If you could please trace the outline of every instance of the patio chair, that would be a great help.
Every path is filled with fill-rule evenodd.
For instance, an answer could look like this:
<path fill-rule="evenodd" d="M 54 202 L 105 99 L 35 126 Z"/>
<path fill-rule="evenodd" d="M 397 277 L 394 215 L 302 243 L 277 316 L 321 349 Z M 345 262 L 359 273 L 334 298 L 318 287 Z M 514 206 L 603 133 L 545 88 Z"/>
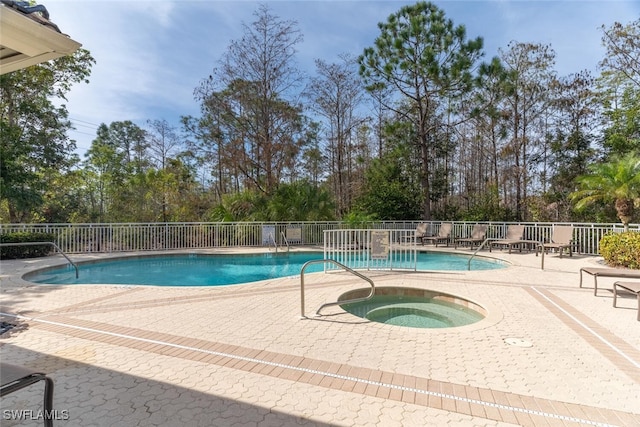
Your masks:
<path fill-rule="evenodd" d="M 558 249 L 560 258 L 562 258 L 564 250 L 568 250 L 569 256 L 572 256 L 573 234 L 573 226 L 569 225 L 559 225 L 553 227 L 552 235 L 549 243 L 544 243 L 544 250 L 547 251 L 547 249 Z M 542 246 L 537 247 L 537 252 L 542 251 Z"/>
<path fill-rule="evenodd" d="M 522 248 L 525 226 L 523 225 L 510 225 L 508 227 L 506 235 L 504 239 L 496 240 L 491 242 L 489 246 L 490 253 L 493 246 L 499 246 L 503 248 L 508 248 L 510 254 L 513 248 L 513 247 L 517 246 L 521 252 Z"/>
<path fill-rule="evenodd" d="M 31 385 L 42 380 L 45 381 L 44 396 L 43 416 L 44 425 L 48 427 L 53 425 L 52 417 L 53 411 L 53 391 L 54 385 L 53 380 L 44 374 L 24 367 L 6 363 L 0 363 L 0 398 Z"/>
<path fill-rule="evenodd" d="M 468 244 L 471 250 L 475 245 L 480 245 L 485 239 L 486 234 L 487 230 L 487 225 L 481 224 L 475 224 L 472 230 L 470 237 L 465 238 L 461 238 L 455 239 L 454 243 L 454 247 L 456 250 L 459 244 Z"/>
<path fill-rule="evenodd" d="M 428 231 L 429 225 L 425 223 L 420 223 L 416 228 L 413 235 L 408 234 L 400 239 L 401 242 L 408 243 L 417 242 L 428 235 Z"/>
<path fill-rule="evenodd" d="M 440 242 L 446 242 L 447 246 L 449 245 L 450 237 L 452 229 L 453 223 L 442 223 L 439 230 L 438 235 L 434 236 L 428 236 L 422 237 L 422 244 L 424 245 L 425 241 L 431 242 L 437 247 Z"/>
<path fill-rule="evenodd" d="M 640 279 L 640 270 L 635 269 L 619 268 L 597 267 L 583 267 L 579 269 L 580 277 L 579 287 L 582 288 L 583 282 L 583 273 L 589 274 L 594 277 L 594 295 L 597 295 L 598 285 L 597 277 L 607 277 L 620 278 L 624 279 L 629 278 Z"/>
<path fill-rule="evenodd" d="M 637 300 L 638 306 L 637 320 L 640 321 L 640 282 L 626 282 L 618 281 L 613 284 L 614 297 L 613 300 L 613 307 L 617 307 L 618 288 L 621 288 L 635 295 Z"/>

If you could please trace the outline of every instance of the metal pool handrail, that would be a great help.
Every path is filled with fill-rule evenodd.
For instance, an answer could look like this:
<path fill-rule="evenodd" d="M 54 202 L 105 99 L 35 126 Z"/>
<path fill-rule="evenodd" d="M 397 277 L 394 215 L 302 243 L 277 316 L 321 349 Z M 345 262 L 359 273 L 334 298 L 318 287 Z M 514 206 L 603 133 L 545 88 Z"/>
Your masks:
<path fill-rule="evenodd" d="M 309 265 L 323 263 L 321 264 L 331 263 L 340 267 L 346 271 L 368 282 L 371 286 L 371 290 L 369 296 L 341 301 L 326 303 L 320 306 L 316 312 L 317 316 L 324 307 L 350 303 L 359 302 L 368 300 L 374 296 L 375 292 L 375 287 L 374 283 L 371 279 L 352 269 L 332 259 L 322 259 L 320 260 L 312 260 L 307 262 L 302 266 L 300 274 L 301 296 L 301 318 L 306 318 L 305 313 L 304 275 L 305 270 Z"/>
<path fill-rule="evenodd" d="M 485 246 L 487 242 L 492 241 L 503 240 L 499 238 L 486 238 L 478 247 L 474 252 L 469 258 L 468 263 L 468 271 L 472 270 L 471 269 L 471 261 L 481 249 Z M 541 263 L 541 269 L 544 270 L 544 262 L 545 248 L 544 244 L 536 241 L 528 240 L 522 240 L 523 243 L 535 243 L 539 246 L 536 250 L 536 257 L 538 251 L 542 248 Z"/>
<path fill-rule="evenodd" d="M 269 235 L 275 248 L 275 251 L 277 254 L 278 250 L 278 246 L 274 236 L 271 232 Z"/>
<path fill-rule="evenodd" d="M 75 268 L 76 278 L 80 277 L 79 276 L 78 266 L 60 249 L 58 245 L 53 242 L 19 242 L 17 243 L 0 243 L 0 247 L 9 246 L 26 246 L 47 245 L 51 245 Z"/>
<path fill-rule="evenodd" d="M 471 269 L 471 262 L 472 260 L 476 255 L 486 244 L 488 242 L 496 239 L 490 238 L 486 238 L 478 247 L 470 257 L 469 256 L 468 263 L 468 271 L 472 270 Z"/>
<path fill-rule="evenodd" d="M 281 235 L 287 247 L 287 252 L 291 251 L 290 250 L 289 243 L 284 232 L 282 231 L 281 230 Z"/>

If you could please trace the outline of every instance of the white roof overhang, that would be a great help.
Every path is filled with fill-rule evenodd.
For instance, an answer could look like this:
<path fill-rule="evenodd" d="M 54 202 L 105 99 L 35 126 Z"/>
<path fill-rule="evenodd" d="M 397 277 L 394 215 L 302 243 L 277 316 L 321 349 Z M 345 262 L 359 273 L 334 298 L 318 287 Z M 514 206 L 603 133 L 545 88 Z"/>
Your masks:
<path fill-rule="evenodd" d="M 0 4 L 0 75 L 63 56 L 71 54 L 82 45 L 64 34 L 58 32 L 52 28 L 39 22 L 12 8 Z"/>

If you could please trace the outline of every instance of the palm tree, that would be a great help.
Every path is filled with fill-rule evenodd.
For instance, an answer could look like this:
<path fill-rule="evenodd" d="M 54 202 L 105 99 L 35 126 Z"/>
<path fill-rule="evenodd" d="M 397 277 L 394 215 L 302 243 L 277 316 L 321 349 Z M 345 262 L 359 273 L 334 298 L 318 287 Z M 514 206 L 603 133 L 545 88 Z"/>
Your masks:
<path fill-rule="evenodd" d="M 335 205 L 326 187 L 321 186 L 319 187 L 306 180 L 302 180 L 291 183 L 282 183 L 278 188 L 269 198 L 267 202 L 266 211 L 269 220 L 274 221 L 329 221 L 334 219 L 334 213 Z"/>
<path fill-rule="evenodd" d="M 624 230 L 628 231 L 628 224 L 632 219 L 634 211 L 634 203 L 640 201 L 640 156 L 631 153 L 605 163 L 590 166 L 590 173 L 576 178 L 579 190 L 571 194 L 571 199 L 575 201 L 575 208 L 579 210 L 597 201 L 601 201 L 607 203 L 614 202 L 617 214 L 624 226 Z"/>

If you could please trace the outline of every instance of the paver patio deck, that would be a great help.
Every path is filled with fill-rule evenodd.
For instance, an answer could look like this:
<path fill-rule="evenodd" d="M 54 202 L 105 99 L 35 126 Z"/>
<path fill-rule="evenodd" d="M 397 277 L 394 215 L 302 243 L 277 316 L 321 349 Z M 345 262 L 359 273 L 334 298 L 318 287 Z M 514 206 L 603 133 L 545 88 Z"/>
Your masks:
<path fill-rule="evenodd" d="M 311 317 L 317 307 L 363 284 L 346 273 L 314 273 L 305 275 L 307 319 L 300 319 L 299 276 L 232 286 L 201 288 L 143 287 L 112 285 L 37 286 L 20 279 L 25 272 L 65 261 L 60 257 L 0 263 L 2 321 L 16 326 L 0 336 L 1 360 L 48 372 L 55 382 L 54 407 L 59 411 L 55 426 L 301 426 L 506 426 L 608 425 L 640 426 L 640 322 L 636 321 L 635 298 L 619 296 L 617 309 L 612 307 L 612 280 L 601 279 L 598 297 L 588 288 L 578 288 L 580 266 L 597 266 L 597 258 L 576 254 L 571 258 L 546 255 L 545 270 L 540 270 L 540 258 L 531 253 L 491 253 L 513 264 L 503 270 L 450 272 L 366 272 L 378 286 L 405 286 L 445 291 L 476 301 L 489 311 L 486 319 L 473 325 L 438 330 L 405 328 L 369 322 L 332 307 L 323 317 Z M 41 425 L 35 419 L 42 404 L 42 390 L 35 385 L 0 399 L 3 426 Z M 73 256 L 79 261 L 97 256 Z"/>

